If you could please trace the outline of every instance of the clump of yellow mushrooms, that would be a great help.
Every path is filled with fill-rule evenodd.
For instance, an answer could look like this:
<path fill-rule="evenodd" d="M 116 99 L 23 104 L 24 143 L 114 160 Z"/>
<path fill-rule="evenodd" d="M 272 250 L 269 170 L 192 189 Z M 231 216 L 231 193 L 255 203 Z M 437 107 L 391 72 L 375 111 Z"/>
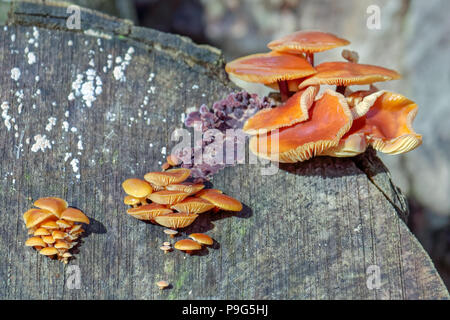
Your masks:
<path fill-rule="evenodd" d="M 68 207 L 68 203 L 64 199 L 53 197 L 39 198 L 34 203 L 35 208 L 30 209 L 24 213 L 23 218 L 29 234 L 32 235 L 25 243 L 26 246 L 34 247 L 40 254 L 51 257 L 57 257 L 57 259 L 67 264 L 72 255 L 69 250 L 78 244 L 77 240 L 83 232 L 82 224 L 89 224 L 89 219 L 83 212 L 76 208 Z"/>

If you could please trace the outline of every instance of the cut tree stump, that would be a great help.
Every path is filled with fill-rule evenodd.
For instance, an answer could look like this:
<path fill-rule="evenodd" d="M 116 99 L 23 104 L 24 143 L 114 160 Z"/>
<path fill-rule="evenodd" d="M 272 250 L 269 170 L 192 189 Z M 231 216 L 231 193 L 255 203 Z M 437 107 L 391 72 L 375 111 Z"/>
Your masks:
<path fill-rule="evenodd" d="M 0 31 L 0 99 L 2 116 L 0 142 L 0 207 L 2 218 L 0 229 L 0 299 L 448 299 L 449 295 L 430 258 L 406 226 L 407 206 L 402 194 L 392 183 L 387 170 L 372 150 L 354 159 L 317 158 L 300 164 L 282 166 L 276 175 L 261 175 L 261 164 L 230 166 L 213 177 L 212 185 L 242 201 L 246 208 L 240 213 L 204 214 L 182 234 L 205 231 L 217 241 L 215 245 L 192 257 L 178 251 L 166 255 L 158 248 L 167 238 L 160 227 L 134 219 L 126 214 L 121 183 L 127 177 L 141 177 L 147 172 L 159 169 L 165 147 L 173 146 L 170 136 L 174 129 L 182 126 L 181 118 L 186 109 L 212 103 L 237 89 L 228 80 L 223 68 L 224 62 L 219 50 L 206 46 L 197 46 L 188 39 L 134 26 L 127 22 L 85 9 L 81 12 L 81 30 L 69 30 L 66 25 L 67 14 L 65 5 L 46 2 L 2 2 L 2 9 L 9 11 L 7 25 Z M 21 216 L 38 197 L 58 196 L 84 211 L 92 221 L 75 258 L 68 265 L 46 258 L 23 245 L 28 236 Z M 172 285 L 169 289 L 159 290 L 155 283 L 164 279 Z M 79 290 L 73 280 L 78 270 L 81 277 Z"/>

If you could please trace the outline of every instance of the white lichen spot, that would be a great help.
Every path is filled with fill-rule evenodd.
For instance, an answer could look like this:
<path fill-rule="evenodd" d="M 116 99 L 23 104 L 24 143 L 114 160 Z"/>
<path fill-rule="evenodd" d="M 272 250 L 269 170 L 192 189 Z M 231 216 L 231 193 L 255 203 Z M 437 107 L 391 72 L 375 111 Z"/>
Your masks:
<path fill-rule="evenodd" d="M 70 39 L 67 43 L 68 46 L 73 46 L 73 41 L 71 40 Z"/>
<path fill-rule="evenodd" d="M 9 103 L 5 101 L 5 102 L 2 103 L 0 107 L 2 110 L 2 117 L 4 121 L 4 123 L 8 131 L 10 131 L 11 127 L 11 116 L 8 115 L 9 105 Z"/>
<path fill-rule="evenodd" d="M 62 124 L 62 129 L 66 132 L 68 132 L 69 128 L 69 123 L 66 121 L 65 120 Z"/>
<path fill-rule="evenodd" d="M 19 68 L 16 67 L 11 69 L 11 77 L 14 81 L 18 81 L 21 75 L 21 72 Z"/>
<path fill-rule="evenodd" d="M 166 155 L 166 151 L 167 153 L 166 148 L 167 147 L 162 147 L 161 152 L 161 154 Z"/>
<path fill-rule="evenodd" d="M 46 130 L 46 131 L 50 132 L 55 124 L 56 124 L 56 120 L 58 120 L 54 117 L 50 117 L 48 120 L 48 122 L 45 128 Z"/>
<path fill-rule="evenodd" d="M 36 62 L 36 57 L 34 53 L 32 52 L 30 52 L 27 54 L 28 64 L 32 65 L 31 64 L 37 63 Z"/>
<path fill-rule="evenodd" d="M 32 152 L 36 152 L 40 150 L 43 152 L 44 152 L 46 148 L 51 149 L 51 144 L 49 140 L 47 139 L 46 135 L 41 135 L 39 134 L 34 136 L 35 143 L 32 145 L 31 150 Z"/>
<path fill-rule="evenodd" d="M 78 166 L 79 164 L 79 160 L 76 158 L 75 158 L 71 160 L 70 164 L 72 167 L 72 169 L 74 173 L 78 172 L 79 168 Z"/>
<path fill-rule="evenodd" d="M 195 84 L 192 86 L 193 91 L 194 90 L 200 89 L 199 88 L 199 86 Z"/>
<path fill-rule="evenodd" d="M 65 153 L 64 162 L 68 162 L 67 161 L 72 155 L 72 153 L 68 152 L 70 153 Z"/>

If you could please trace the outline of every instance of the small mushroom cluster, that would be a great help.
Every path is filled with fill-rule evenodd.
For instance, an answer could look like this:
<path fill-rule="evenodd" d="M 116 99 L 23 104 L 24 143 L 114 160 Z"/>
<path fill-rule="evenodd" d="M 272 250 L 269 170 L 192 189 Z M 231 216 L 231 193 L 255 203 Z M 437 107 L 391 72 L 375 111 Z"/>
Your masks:
<path fill-rule="evenodd" d="M 213 244 L 214 240 L 209 236 L 205 234 L 201 233 L 194 233 L 189 235 L 189 239 L 183 239 L 176 242 L 174 246 L 176 250 L 184 251 L 188 254 L 190 255 L 191 254 L 195 251 L 200 250 L 205 246 L 209 246 Z"/>
<path fill-rule="evenodd" d="M 33 203 L 36 208 L 32 208 L 24 213 L 23 217 L 28 233 L 33 236 L 25 242 L 26 246 L 34 247 L 40 254 L 48 256 L 57 256 L 57 259 L 67 264 L 72 255 L 69 250 L 79 243 L 76 241 L 84 231 L 82 227 L 82 223 L 89 224 L 89 219 L 84 213 L 75 208 L 69 207 L 66 201 L 62 199 L 54 197 L 39 198 Z"/>
<path fill-rule="evenodd" d="M 246 81 L 258 82 L 280 90 L 283 103 L 275 108 L 261 110 L 245 122 L 243 131 L 253 136 L 250 140 L 250 150 L 259 156 L 278 162 L 292 163 L 307 160 L 315 156 L 351 157 L 362 153 L 370 146 L 383 153 L 398 154 L 410 151 L 418 147 L 422 142 L 422 136 L 413 131 L 412 124 L 418 109 L 416 104 L 402 95 L 378 89 L 372 84 L 376 82 L 399 79 L 400 75 L 396 71 L 372 65 L 358 64 L 358 54 L 344 49 L 342 56 L 347 62 L 325 62 L 314 67 L 314 53 L 320 52 L 341 46 L 348 45 L 348 41 L 327 33 L 316 31 L 299 31 L 268 44 L 272 52 L 253 55 L 237 59 L 226 65 L 226 72 Z M 368 90 L 353 92 L 347 87 L 353 85 L 371 85 Z M 336 90 L 320 90 L 322 85 L 336 85 Z"/>
<path fill-rule="evenodd" d="M 135 178 L 128 179 L 123 182 L 122 186 L 127 195 L 124 199 L 125 204 L 132 206 L 126 213 L 138 219 L 143 220 L 150 221 L 171 229 L 179 229 L 187 227 L 195 221 L 199 214 L 213 210 L 242 211 L 242 204 L 237 200 L 222 193 L 222 191 L 215 189 L 204 189 L 204 184 L 185 181 L 189 178 L 191 171 L 186 168 L 175 168 L 160 172 L 150 172 L 144 175 L 144 180 Z"/>

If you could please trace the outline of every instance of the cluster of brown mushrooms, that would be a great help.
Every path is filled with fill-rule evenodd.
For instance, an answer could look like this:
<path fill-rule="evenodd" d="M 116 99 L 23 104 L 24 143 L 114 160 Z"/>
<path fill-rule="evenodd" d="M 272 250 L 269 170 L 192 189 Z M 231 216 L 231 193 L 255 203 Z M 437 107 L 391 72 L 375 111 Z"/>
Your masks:
<path fill-rule="evenodd" d="M 68 251 L 78 244 L 77 240 L 84 231 L 82 227 L 82 223 L 89 224 L 89 219 L 84 213 L 75 208 L 69 207 L 66 201 L 55 197 L 39 198 L 33 203 L 36 208 L 32 208 L 24 213 L 23 218 L 29 235 L 34 235 L 25 242 L 26 246 L 34 247 L 40 254 L 51 257 L 56 256 L 58 260 L 68 263 L 68 261 L 73 255 Z"/>
<path fill-rule="evenodd" d="M 186 168 L 175 168 L 164 171 L 158 172 L 150 172 L 144 175 L 144 179 L 133 178 L 125 180 L 122 184 L 123 189 L 127 194 L 124 199 L 124 203 L 132 207 L 126 212 L 135 218 L 155 223 L 170 229 L 164 231 L 173 237 L 177 233 L 175 230 L 184 228 L 192 224 L 199 215 L 206 212 L 223 210 L 228 211 L 242 211 L 242 205 L 239 201 L 229 196 L 224 194 L 219 189 L 205 189 L 205 184 L 186 181 L 190 176 L 190 170 Z M 191 243 L 189 239 L 181 240 L 175 244 L 175 248 L 189 252 L 200 249 L 198 243 L 209 244 L 209 236 L 203 237 L 199 234 L 192 234 L 195 239 L 195 244 Z M 164 251 L 170 251 L 170 246 L 165 244 L 166 250 Z M 198 236 L 198 240 L 194 237 Z"/>
<path fill-rule="evenodd" d="M 372 84 L 376 82 L 399 79 L 400 75 L 395 71 L 372 65 L 358 64 L 358 54 L 344 49 L 342 56 L 348 61 L 342 62 L 327 62 L 314 66 L 314 53 L 350 44 L 349 41 L 337 37 L 331 34 L 317 31 L 300 31 L 271 42 L 267 45 L 272 51 L 268 53 L 256 54 L 234 60 L 226 65 L 226 72 L 246 81 L 261 83 L 280 90 L 282 104 L 274 108 L 260 111 L 245 123 L 243 130 L 253 136 L 250 140 L 250 149 L 259 156 L 279 162 L 292 163 L 307 160 L 315 156 L 351 157 L 365 152 L 368 146 L 383 153 L 398 154 L 410 151 L 418 147 L 422 142 L 422 136 L 413 131 L 412 124 L 418 109 L 416 104 L 402 95 L 378 89 Z M 368 90 L 353 92 L 347 87 L 353 85 L 371 85 Z M 321 90 L 321 85 L 334 85 L 336 89 Z"/>

